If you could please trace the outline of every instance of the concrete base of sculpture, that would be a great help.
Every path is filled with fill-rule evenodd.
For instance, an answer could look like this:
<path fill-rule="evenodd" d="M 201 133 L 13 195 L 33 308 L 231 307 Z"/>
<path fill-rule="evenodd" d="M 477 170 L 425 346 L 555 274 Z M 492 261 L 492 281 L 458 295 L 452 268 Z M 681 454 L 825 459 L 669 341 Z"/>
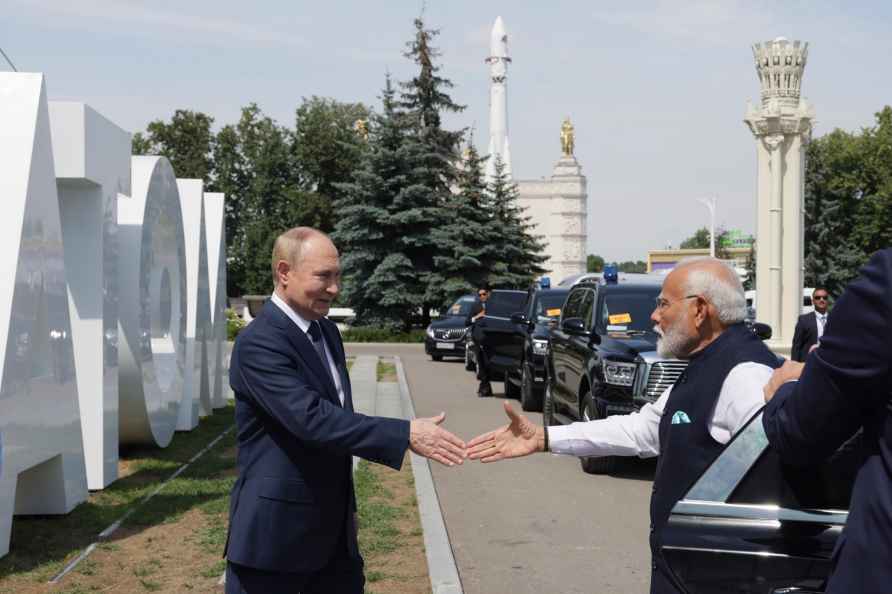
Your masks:
<path fill-rule="evenodd" d="M 587 214 L 587 180 L 574 156 L 563 156 L 555 165 L 551 178 L 546 180 L 520 180 L 516 182 L 519 193 L 519 205 L 524 208 L 533 226 L 532 233 L 545 239 L 547 259 L 543 266 L 555 285 L 569 275 L 586 272 Z"/>

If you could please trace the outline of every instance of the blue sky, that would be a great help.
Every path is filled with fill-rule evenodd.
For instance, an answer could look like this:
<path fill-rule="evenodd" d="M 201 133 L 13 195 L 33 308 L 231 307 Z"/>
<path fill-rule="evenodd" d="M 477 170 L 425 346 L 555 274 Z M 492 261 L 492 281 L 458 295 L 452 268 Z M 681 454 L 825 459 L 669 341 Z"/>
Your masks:
<path fill-rule="evenodd" d="M 697 197 L 718 195 L 718 222 L 729 227 L 755 231 L 755 142 L 742 122 L 747 100 L 759 98 L 750 44 L 781 36 L 810 42 L 802 92 L 816 108 L 818 136 L 837 127 L 851 130 L 872 124 L 874 112 L 892 101 L 892 78 L 890 74 L 892 3 L 883 0 L 846 3 L 796 1 L 534 2 L 429 0 L 424 11 L 429 25 L 440 29 L 441 72 L 454 81 L 453 99 L 469 108 L 447 121 L 453 127 L 475 126 L 477 143 L 485 151 L 488 137 L 487 65 L 489 29 L 498 14 L 505 20 L 513 62 L 509 71 L 509 126 L 514 173 L 520 180 L 548 176 L 560 153 L 559 126 L 567 114 L 576 126 L 576 154 L 589 181 L 589 250 L 611 259 L 645 259 L 647 250 L 676 244 L 709 219 Z M 43 71 L 47 76 L 49 98 L 84 101 L 123 127 L 138 132 L 152 119 L 167 119 L 177 107 L 199 110 L 215 116 L 217 125 L 236 120 L 241 106 L 253 101 L 274 118 L 290 125 L 301 97 L 315 95 L 376 105 L 386 70 L 404 80 L 414 69 L 401 55 L 422 2 L 168 0 L 4 0 L 0 44 L 21 71 Z"/>

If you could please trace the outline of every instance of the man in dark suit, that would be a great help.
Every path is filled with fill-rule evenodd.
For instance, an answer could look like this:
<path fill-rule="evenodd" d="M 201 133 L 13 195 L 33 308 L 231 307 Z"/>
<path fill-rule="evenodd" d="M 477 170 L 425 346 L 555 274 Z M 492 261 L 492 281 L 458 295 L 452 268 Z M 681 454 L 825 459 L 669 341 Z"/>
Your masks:
<path fill-rule="evenodd" d="M 465 456 L 465 443 L 439 426 L 446 415 L 410 421 L 366 416 L 354 412 L 343 346 L 337 327 L 325 318 L 339 290 L 340 276 L 338 252 L 329 238 L 315 229 L 300 227 L 285 232 L 275 242 L 272 263 L 276 291 L 261 312 L 238 337 L 231 357 L 230 382 L 235 393 L 239 475 L 231 493 L 229 530 L 225 550 L 227 559 L 226 594 L 273 594 L 281 592 L 309 594 L 362 594 L 364 584 L 363 563 L 356 540 L 355 503 L 351 464 L 353 455 L 399 469 L 407 448 L 448 465 L 460 464 Z"/>
<path fill-rule="evenodd" d="M 826 589 L 827 594 L 848 594 L 888 592 L 892 583 L 892 248 L 876 253 L 836 303 L 833 317 L 817 348 L 807 358 L 805 364 L 788 362 L 776 372 L 765 389 L 766 406 L 762 420 L 769 441 L 785 463 L 803 467 L 818 465 L 834 453 L 836 449 L 861 429 L 869 455 L 858 471 L 853 490 L 847 524 L 833 554 L 834 567 Z"/>
<path fill-rule="evenodd" d="M 812 296 L 814 311 L 800 316 L 799 317 L 795 328 L 791 351 L 791 357 L 793 361 L 804 362 L 812 347 L 818 343 L 822 336 L 829 316 L 829 294 L 827 290 L 819 287 L 814 289 Z"/>
<path fill-rule="evenodd" d="M 477 372 L 478 386 L 477 395 L 480 397 L 489 397 L 493 395 L 488 373 L 487 354 L 483 344 L 475 344 L 477 363 Z M 486 315 L 486 306 L 491 293 L 491 288 L 487 285 L 482 285 L 478 290 L 478 298 L 472 306 L 466 319 L 466 325 L 471 326 Z"/>

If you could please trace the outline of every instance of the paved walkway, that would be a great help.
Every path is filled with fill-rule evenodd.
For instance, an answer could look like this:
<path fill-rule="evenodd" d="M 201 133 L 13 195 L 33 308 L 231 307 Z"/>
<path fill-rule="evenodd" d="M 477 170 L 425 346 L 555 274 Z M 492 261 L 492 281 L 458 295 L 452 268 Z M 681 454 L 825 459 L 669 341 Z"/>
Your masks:
<path fill-rule="evenodd" d="M 648 542 L 650 498 L 653 462 L 628 459 L 612 476 L 590 476 L 583 473 L 577 460 L 569 456 L 541 455 L 493 464 L 467 463 L 455 469 L 431 463 L 433 480 L 465 594 L 541 594 L 547 592 L 598 594 L 642 594 L 648 591 L 650 560 Z M 420 345 L 347 344 L 348 355 L 399 356 L 403 363 L 414 408 L 420 418 L 446 412 L 445 426 L 465 440 L 506 422 L 501 383 L 495 383 L 496 398 L 476 398 L 474 378 L 457 359 L 432 362 Z M 542 415 L 525 413 L 538 424 Z"/>
<path fill-rule="evenodd" d="M 422 529 L 424 534 L 425 550 L 433 594 L 463 594 L 457 568 L 450 543 L 428 461 L 412 452 L 411 461 Z M 366 354 L 355 357 L 351 367 L 350 375 L 355 411 L 365 415 L 407 419 L 415 419 L 414 408 L 400 357 L 391 358 L 396 367 L 398 382 L 377 382 L 378 356 Z M 354 457 L 354 470 L 360 459 Z"/>

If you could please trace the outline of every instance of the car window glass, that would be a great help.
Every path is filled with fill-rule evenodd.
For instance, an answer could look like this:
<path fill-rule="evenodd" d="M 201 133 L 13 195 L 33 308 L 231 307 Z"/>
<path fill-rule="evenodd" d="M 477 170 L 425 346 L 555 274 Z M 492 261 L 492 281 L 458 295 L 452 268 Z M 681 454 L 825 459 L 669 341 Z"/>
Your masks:
<path fill-rule="evenodd" d="M 535 302 L 533 315 L 535 319 L 540 320 L 544 318 L 555 318 L 561 316 L 561 310 L 565 300 L 566 294 L 560 293 L 538 296 Z"/>
<path fill-rule="evenodd" d="M 604 302 L 599 321 L 599 332 L 614 330 L 618 331 L 629 330 L 644 331 L 652 329 L 654 323 L 649 319 L 654 309 L 654 301 L 659 294 L 661 288 L 656 286 L 651 290 L 638 289 L 633 292 L 626 292 L 619 290 L 610 291 L 605 295 Z"/>
<path fill-rule="evenodd" d="M 783 465 L 775 451 L 769 446 L 743 478 L 728 500 L 729 503 L 746 504 L 770 504 L 793 509 L 822 509 L 848 510 L 853 486 L 857 472 L 869 454 L 863 438 L 863 432 L 859 431 L 843 445 L 828 460 L 816 467 L 808 468 L 799 468 Z"/>
<path fill-rule="evenodd" d="M 504 317 L 509 317 L 513 314 L 522 311 L 524 302 L 526 298 L 526 293 L 518 291 L 494 291 L 489 298 L 487 305 L 487 316 Z"/>
<path fill-rule="evenodd" d="M 469 313 L 471 308 L 475 301 L 474 296 L 466 296 L 459 299 L 451 305 L 447 311 L 447 315 L 452 316 L 457 316 L 466 317 Z"/>
<path fill-rule="evenodd" d="M 566 319 L 580 317 L 582 303 L 587 290 L 581 289 L 570 292 L 561 315 L 561 319 Z"/>
<path fill-rule="evenodd" d="M 595 295 L 593 291 L 587 291 L 582 306 L 582 311 L 581 316 L 584 321 L 586 331 L 591 331 L 593 324 L 593 308 L 595 300 Z"/>

